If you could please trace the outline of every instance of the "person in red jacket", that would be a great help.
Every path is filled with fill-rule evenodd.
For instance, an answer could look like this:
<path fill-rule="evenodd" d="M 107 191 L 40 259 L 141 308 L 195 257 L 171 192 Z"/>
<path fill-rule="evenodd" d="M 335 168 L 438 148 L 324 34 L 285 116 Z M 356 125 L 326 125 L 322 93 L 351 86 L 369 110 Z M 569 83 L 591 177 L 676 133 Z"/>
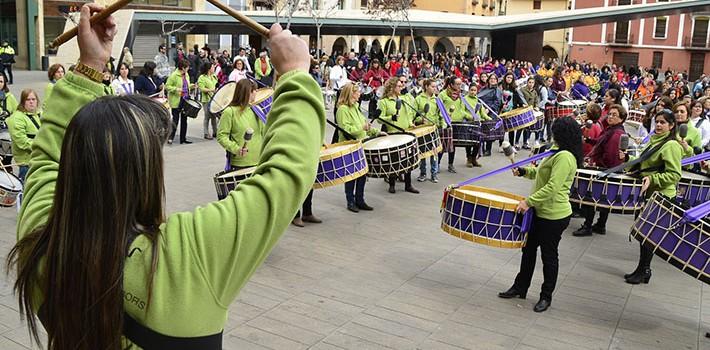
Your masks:
<path fill-rule="evenodd" d="M 594 103 L 587 104 L 586 111 L 587 123 L 592 122 L 590 127 L 588 123 L 583 129 L 582 132 L 584 139 L 596 140 L 603 134 L 604 128 L 599 121 L 602 112 L 601 108 L 598 104 Z M 589 154 L 594 146 L 594 144 L 590 142 L 583 142 L 583 153 L 586 158 Z"/>
<path fill-rule="evenodd" d="M 588 157 L 590 166 L 604 168 L 612 168 L 624 162 L 619 159 L 619 146 L 621 137 L 625 132 L 623 125 L 627 117 L 627 113 L 623 106 L 616 104 L 610 106 L 607 117 L 608 127 L 598 139 L 594 140 L 584 140 L 595 144 Z M 609 209 L 597 208 L 600 214 L 596 224 L 592 225 L 595 214 L 594 208 L 590 206 L 583 206 L 582 209 L 585 220 L 581 228 L 573 232 L 573 236 L 590 236 L 594 233 L 602 234 L 606 233 L 606 224 L 609 214 Z"/>

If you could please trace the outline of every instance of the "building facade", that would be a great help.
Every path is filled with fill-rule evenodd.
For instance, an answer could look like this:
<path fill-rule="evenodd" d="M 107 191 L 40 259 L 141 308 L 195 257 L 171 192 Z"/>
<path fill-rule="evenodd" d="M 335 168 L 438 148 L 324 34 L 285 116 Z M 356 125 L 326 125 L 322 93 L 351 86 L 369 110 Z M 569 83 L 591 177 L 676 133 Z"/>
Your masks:
<path fill-rule="evenodd" d="M 500 15 L 505 15 L 528 14 L 540 12 L 559 11 L 563 11 L 569 9 L 570 3 L 568 0 L 509 0 L 502 7 Z M 567 41 L 569 29 L 546 30 L 543 35 L 543 56 L 547 58 L 559 58 L 567 56 L 568 52 L 568 43 Z"/>
<path fill-rule="evenodd" d="M 570 53 L 568 57 L 572 60 L 589 62 L 599 65 L 606 64 L 651 67 L 674 70 L 687 73 L 691 79 L 695 79 L 710 67 L 708 24 L 710 20 L 710 13 L 692 13 L 611 23 L 573 28 L 570 32 Z M 573 0 L 573 8 L 605 7 L 631 4 L 631 0 Z M 653 3 L 658 0 L 633 0 L 636 3 Z"/>

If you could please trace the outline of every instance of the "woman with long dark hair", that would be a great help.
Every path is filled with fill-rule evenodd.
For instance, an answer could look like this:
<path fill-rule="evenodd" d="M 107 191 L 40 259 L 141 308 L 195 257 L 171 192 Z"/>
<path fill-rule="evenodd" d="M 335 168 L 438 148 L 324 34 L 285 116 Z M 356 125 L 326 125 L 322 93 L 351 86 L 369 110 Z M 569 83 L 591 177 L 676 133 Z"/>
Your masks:
<path fill-rule="evenodd" d="M 655 115 L 655 128 L 650 140 L 643 149 L 641 156 L 647 158 L 631 168 L 630 171 L 642 177 L 642 192 L 645 192 L 645 197 L 650 198 L 656 191 L 669 198 L 676 198 L 676 186 L 682 175 L 681 164 L 683 149 L 678 140 L 675 116 L 671 110 L 663 109 Z M 631 273 L 623 275 L 628 284 L 649 283 L 652 274 L 650 264 L 654 254 L 652 250 L 640 244 L 640 254 L 638 264 L 635 270 Z M 619 151 L 620 159 L 629 160 L 629 156 Z"/>
<path fill-rule="evenodd" d="M 556 152 L 541 163 L 539 167 L 525 167 L 513 169 L 513 174 L 536 180 L 532 194 L 518 204 L 517 211 L 524 212 L 531 208 L 535 210 L 530 230 L 527 235 L 527 243 L 522 249 L 520 269 L 511 288 L 498 294 L 501 298 L 525 298 L 532 279 L 536 261 L 537 250 L 540 246 L 542 258 L 544 279 L 539 300 L 534 307 L 534 312 L 542 312 L 548 309 L 551 304 L 552 294 L 556 285 L 559 263 L 558 248 L 562 233 L 568 227 L 572 213 L 569 197 L 570 190 L 577 168 L 582 166 L 583 161 L 580 126 L 573 117 L 565 117 L 555 120 L 552 126 L 553 144 L 552 150 Z"/>
<path fill-rule="evenodd" d="M 147 61 L 144 65 L 141 71 L 138 76 L 135 80 L 135 89 L 138 93 L 149 96 L 155 95 L 159 93 L 163 88 L 163 83 L 159 77 L 155 75 L 156 64 L 151 61 Z"/>
<path fill-rule="evenodd" d="M 110 56 L 116 25 L 112 17 L 90 26 L 89 17 L 104 8 L 93 3 L 82 6 L 78 41 L 80 49 L 78 69 L 56 84 L 42 130 L 37 136 L 17 226 L 19 243 L 9 253 L 8 266 L 17 277 L 14 288 L 19 295 L 19 306 L 33 338 L 39 343 L 36 313 L 47 332 L 49 349 L 122 349 L 138 347 L 146 349 L 222 349 L 221 338 L 230 304 L 276 243 L 314 182 L 324 128 L 325 115 L 321 90 L 307 73 L 310 58 L 306 43 L 274 24 L 269 34 L 275 68 L 282 74 L 275 95 L 261 160 L 253 176 L 243 182 L 223 200 L 199 207 L 193 211 L 165 216 L 163 145 L 170 133 L 171 121 L 166 109 L 142 95 L 102 97 L 107 93 L 100 81 L 101 70 Z"/>

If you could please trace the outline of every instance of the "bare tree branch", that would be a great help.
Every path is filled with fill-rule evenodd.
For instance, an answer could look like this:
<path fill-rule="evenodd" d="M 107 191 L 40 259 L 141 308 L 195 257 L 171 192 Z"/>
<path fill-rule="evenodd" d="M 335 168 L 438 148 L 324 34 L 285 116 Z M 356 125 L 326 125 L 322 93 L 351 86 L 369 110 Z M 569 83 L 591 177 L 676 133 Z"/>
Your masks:
<path fill-rule="evenodd" d="M 337 11 L 339 5 L 337 0 L 305 0 L 301 8 L 303 10 L 307 12 L 311 17 L 316 27 L 317 33 L 317 40 L 316 57 L 322 52 L 321 28 L 324 24 L 323 20 L 327 18 Z M 313 5 L 315 1 L 316 6 Z"/>
<path fill-rule="evenodd" d="M 415 6 L 414 0 L 368 0 L 368 4 L 366 13 L 387 23 L 392 28 L 393 32 L 390 40 L 394 43 L 394 37 L 400 22 L 406 21 L 409 27 L 412 44 L 414 47 L 414 52 L 416 52 L 416 47 L 414 39 L 414 31 L 409 16 L 409 10 Z M 392 51 L 392 45 L 390 45 L 389 51 Z"/>

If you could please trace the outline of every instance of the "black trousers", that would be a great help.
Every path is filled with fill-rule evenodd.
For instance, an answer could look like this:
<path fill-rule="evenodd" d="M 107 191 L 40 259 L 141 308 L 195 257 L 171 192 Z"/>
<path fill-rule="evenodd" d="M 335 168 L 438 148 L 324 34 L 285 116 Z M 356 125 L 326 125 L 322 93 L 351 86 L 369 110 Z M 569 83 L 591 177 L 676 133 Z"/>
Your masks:
<path fill-rule="evenodd" d="M 3 69 L 6 73 L 8 80 L 8 82 L 6 83 L 13 84 L 14 82 L 12 69 L 12 65 L 10 64 L 3 64 L 2 67 Z"/>
<path fill-rule="evenodd" d="M 447 152 L 448 154 L 448 163 L 449 165 L 453 165 L 454 163 L 456 151 L 456 148 L 454 148 L 453 151 Z M 443 157 L 444 153 L 445 152 L 442 152 L 438 154 L 438 161 L 441 167 L 441 161 Z"/>
<path fill-rule="evenodd" d="M 178 122 L 180 125 L 180 142 L 186 141 L 187 127 L 187 116 L 182 112 L 183 108 L 184 100 L 181 99 L 178 108 L 171 109 L 173 126 L 170 136 L 169 140 L 173 140 L 175 136 L 177 130 Z"/>
<path fill-rule="evenodd" d="M 309 192 L 302 205 L 302 208 L 303 216 L 311 216 L 312 214 L 312 204 L 313 190 L 312 188 Z M 301 211 L 297 211 L 295 218 L 300 218 L 301 216 Z"/>
<path fill-rule="evenodd" d="M 651 249 L 646 247 L 640 242 L 639 241 L 640 253 L 638 267 L 642 269 L 650 269 L 650 265 L 654 254 L 652 250 Z M 635 214 L 635 219 L 637 219 L 638 215 L 640 215 L 639 211 L 638 210 Z"/>
<path fill-rule="evenodd" d="M 404 176 L 405 188 L 410 188 L 411 186 L 411 171 L 407 171 L 409 172 L 404 173 Z M 394 175 L 390 175 L 388 179 L 388 183 L 390 187 L 394 187 L 396 183 L 398 176 Z"/>
<path fill-rule="evenodd" d="M 335 102 L 333 106 L 333 120 L 336 125 L 337 125 L 337 120 L 336 115 L 337 117 L 337 111 L 338 107 L 337 106 L 337 102 L 339 99 L 340 94 L 340 90 L 336 90 L 336 93 Z M 333 144 L 337 142 L 338 138 L 338 131 L 339 130 L 335 129 L 332 136 L 331 144 Z"/>
<path fill-rule="evenodd" d="M 475 159 L 478 155 L 480 150 L 480 143 L 479 143 L 472 146 L 465 146 L 465 149 L 467 158 L 469 158 L 471 157 Z"/>
<path fill-rule="evenodd" d="M 550 220 L 541 218 L 535 215 L 527 239 L 527 243 L 522 249 L 522 255 L 521 259 L 520 270 L 515 279 L 514 288 L 521 293 L 526 293 L 530 285 L 533 275 L 535 267 L 537 255 L 537 248 L 540 247 L 543 266 L 544 281 L 542 285 L 540 296 L 541 299 L 552 300 L 552 294 L 555 288 L 557 280 L 559 265 L 558 248 L 562 233 L 568 226 L 570 221 L 570 217 L 556 220 Z"/>
<path fill-rule="evenodd" d="M 584 216 L 585 220 L 583 225 L 587 227 L 591 227 L 592 226 L 595 214 L 595 211 L 594 207 L 586 205 L 583 205 L 581 208 L 582 215 Z M 597 221 L 597 224 L 602 227 L 606 227 L 606 223 L 608 219 L 609 213 L 609 209 L 600 208 L 595 210 L 599 212 L 599 217 Z"/>

